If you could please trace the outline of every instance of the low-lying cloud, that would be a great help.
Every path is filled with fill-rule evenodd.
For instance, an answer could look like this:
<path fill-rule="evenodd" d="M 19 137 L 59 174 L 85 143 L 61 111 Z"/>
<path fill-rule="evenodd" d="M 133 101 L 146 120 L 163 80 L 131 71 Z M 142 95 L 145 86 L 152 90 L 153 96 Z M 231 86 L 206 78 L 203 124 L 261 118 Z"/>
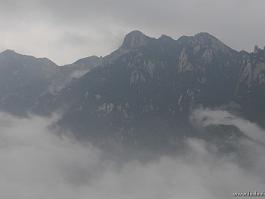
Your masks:
<path fill-rule="evenodd" d="M 264 191 L 265 180 L 264 175 L 265 151 L 263 147 L 243 138 L 240 143 L 242 147 L 248 154 L 248 160 L 252 162 L 254 166 L 248 168 L 238 162 L 236 157 L 238 153 L 219 154 L 217 148 L 212 144 L 202 140 L 191 138 L 185 141 L 187 148 L 182 155 L 170 156 L 161 156 L 149 161 L 142 162 L 135 159 L 130 161 L 118 162 L 106 157 L 105 152 L 90 144 L 81 143 L 68 136 L 57 133 L 58 129 L 49 127 L 57 118 L 44 118 L 33 116 L 26 119 L 17 118 L 1 112 L 0 117 L 0 198 L 11 199 L 17 198 L 24 199 L 70 199 L 74 198 L 81 199 L 89 198 L 98 199 L 162 199 L 184 198 L 189 199 L 222 199 L 233 198 L 233 192 Z M 208 110 L 200 110 L 192 116 L 202 125 L 206 125 L 222 123 L 227 113 Z M 251 130 L 265 131 L 251 123 L 246 123 Z M 207 120 L 200 121 L 200 116 L 207 113 Z M 230 123 L 241 126 L 236 119 Z"/>
<path fill-rule="evenodd" d="M 265 133 L 264 129 L 263 129 L 256 124 L 232 114 L 227 111 L 223 110 L 200 109 L 198 109 L 193 112 L 193 113 L 191 117 L 192 122 L 196 125 L 206 126 L 213 125 L 221 125 L 219 124 L 226 125 L 233 125 L 243 132 L 246 136 L 258 142 L 263 142 L 261 143 L 265 144 Z"/>

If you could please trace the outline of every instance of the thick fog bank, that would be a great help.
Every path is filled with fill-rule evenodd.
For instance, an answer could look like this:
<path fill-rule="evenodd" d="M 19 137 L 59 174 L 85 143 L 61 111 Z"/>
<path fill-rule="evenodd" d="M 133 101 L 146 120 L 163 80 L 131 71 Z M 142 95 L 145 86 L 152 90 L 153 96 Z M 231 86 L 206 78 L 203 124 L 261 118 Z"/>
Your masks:
<path fill-rule="evenodd" d="M 0 113 L 0 198 L 11 199 L 17 198 L 24 199 L 85 199 L 89 198 L 100 199 L 173 199 L 177 198 L 194 199 L 222 199 L 233 198 L 233 192 L 263 191 L 265 183 L 264 177 L 265 149 L 261 144 L 257 144 L 254 140 L 264 141 L 264 130 L 254 124 L 223 111 L 211 110 L 196 110 L 192 116 L 193 122 L 201 126 L 205 126 L 213 124 L 229 124 L 237 126 L 250 139 L 240 138 L 240 147 L 245 153 L 244 162 L 249 162 L 250 167 L 242 166 L 235 151 L 227 154 L 220 154 L 215 146 L 202 140 L 190 138 L 184 141 L 187 147 L 183 154 L 174 156 L 161 156 L 153 160 L 143 162 L 135 160 L 127 161 L 122 164 L 106 157 L 105 152 L 87 143 L 81 143 L 68 136 L 58 135 L 58 129 L 48 128 L 57 118 L 43 118 L 33 116 L 27 119 L 21 119 L 4 113 Z"/>

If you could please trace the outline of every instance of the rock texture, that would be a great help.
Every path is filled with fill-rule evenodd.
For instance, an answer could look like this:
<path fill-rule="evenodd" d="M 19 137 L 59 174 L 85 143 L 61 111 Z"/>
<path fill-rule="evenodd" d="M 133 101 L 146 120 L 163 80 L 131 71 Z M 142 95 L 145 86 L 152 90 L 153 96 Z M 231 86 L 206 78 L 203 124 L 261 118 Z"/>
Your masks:
<path fill-rule="evenodd" d="M 63 110 L 64 114 L 59 124 L 72 130 L 79 139 L 99 140 L 104 143 L 114 141 L 139 146 L 149 145 L 154 146 L 167 145 L 180 137 L 193 136 L 197 132 L 192 129 L 189 118 L 192 110 L 199 106 L 214 108 L 221 108 L 236 112 L 249 119 L 264 125 L 265 117 L 265 50 L 256 47 L 253 53 L 235 51 L 210 34 L 206 33 L 200 33 L 194 36 L 184 36 L 176 40 L 164 35 L 159 38 L 151 38 L 138 31 L 133 31 L 126 36 L 120 48 L 104 58 L 92 57 L 82 59 L 71 65 L 58 70 L 56 65 L 47 59 L 39 59 L 17 55 L 12 52 L 5 52 L 0 55 L 0 66 L 1 82 L 1 108 L 6 108 L 15 105 L 24 109 L 29 108 L 30 104 L 35 103 L 34 111 L 40 114 L 46 114 L 59 109 Z M 47 83 L 60 79 L 62 74 L 64 78 L 70 76 L 75 78 L 51 94 L 42 95 L 51 85 Z M 75 71 L 83 71 L 76 76 Z M 25 106 L 20 100 L 28 102 Z M 8 107 L 5 103 L 10 103 Z"/>

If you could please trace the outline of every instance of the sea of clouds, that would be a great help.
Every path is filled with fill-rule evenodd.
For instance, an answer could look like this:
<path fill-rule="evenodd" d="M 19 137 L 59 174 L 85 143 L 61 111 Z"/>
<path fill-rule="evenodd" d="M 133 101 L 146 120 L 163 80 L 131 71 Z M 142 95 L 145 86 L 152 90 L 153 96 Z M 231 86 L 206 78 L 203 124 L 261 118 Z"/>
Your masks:
<path fill-rule="evenodd" d="M 98 199 L 174 199 L 178 198 L 193 199 L 222 199 L 233 198 L 233 192 L 265 191 L 265 149 L 263 145 L 265 138 L 265 130 L 253 123 L 224 111 L 205 109 L 199 109 L 193 112 L 191 119 L 193 123 L 202 127 L 221 124 L 233 125 L 240 129 L 247 137 L 241 137 L 238 143 L 244 154 L 244 160 L 240 161 L 237 152 L 219 154 L 216 146 L 203 140 L 194 138 L 188 138 L 184 141 L 187 147 L 181 155 L 162 155 L 149 161 L 143 161 L 135 159 L 122 162 L 107 157 L 105 152 L 89 143 L 81 143 L 67 134 L 59 134 L 63 130 L 50 126 L 56 121 L 57 117 L 46 118 L 35 116 L 31 116 L 27 118 L 20 118 L 4 113 L 0 113 L 0 198 L 9 199 L 19 198 L 24 199 L 85 199 L 89 198 Z"/>

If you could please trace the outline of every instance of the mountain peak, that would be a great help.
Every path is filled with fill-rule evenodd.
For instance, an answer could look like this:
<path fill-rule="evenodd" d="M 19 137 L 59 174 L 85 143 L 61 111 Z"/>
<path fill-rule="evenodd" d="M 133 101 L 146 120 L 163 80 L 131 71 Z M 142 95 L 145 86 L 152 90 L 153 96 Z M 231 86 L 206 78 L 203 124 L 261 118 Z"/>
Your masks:
<path fill-rule="evenodd" d="M 13 50 L 8 49 L 4 51 L 0 54 L 5 55 L 17 55 L 17 53 Z"/>
<path fill-rule="evenodd" d="M 193 43 L 197 45 L 206 46 L 216 50 L 219 50 L 224 52 L 228 52 L 232 50 L 233 50 L 221 41 L 214 36 L 206 32 L 201 32 L 192 37 Z"/>
<path fill-rule="evenodd" d="M 201 43 L 209 43 L 207 44 L 212 43 L 217 43 L 221 44 L 222 42 L 217 39 L 217 38 L 210 34 L 206 32 L 202 32 L 197 34 L 194 36 L 194 39 L 200 42 Z"/>
<path fill-rule="evenodd" d="M 97 56 L 93 56 L 95 55 L 87 57 L 86 57 L 78 60 L 73 63 L 74 64 L 86 64 L 93 63 L 97 62 L 102 59 L 103 58 L 101 58 Z"/>
<path fill-rule="evenodd" d="M 199 32 L 201 33 L 197 33 L 194 37 L 201 38 L 207 38 L 216 39 L 214 36 L 207 32 Z"/>
<path fill-rule="evenodd" d="M 127 48 L 136 48 L 146 45 L 151 38 L 142 33 L 141 31 L 136 30 L 131 32 L 126 35 L 122 45 L 122 47 Z"/>
<path fill-rule="evenodd" d="M 49 59 L 45 57 L 41 58 L 37 58 L 33 56 L 29 55 L 20 54 L 13 50 L 8 49 L 0 53 L 0 58 L 6 60 L 16 61 L 20 60 L 19 61 L 23 60 L 23 61 L 27 60 L 27 61 L 32 63 L 33 61 L 37 61 L 47 65 L 53 66 L 57 66 L 54 62 Z"/>
<path fill-rule="evenodd" d="M 163 34 L 158 38 L 161 40 L 167 41 L 171 41 L 174 40 L 174 39 L 167 35 Z"/>

